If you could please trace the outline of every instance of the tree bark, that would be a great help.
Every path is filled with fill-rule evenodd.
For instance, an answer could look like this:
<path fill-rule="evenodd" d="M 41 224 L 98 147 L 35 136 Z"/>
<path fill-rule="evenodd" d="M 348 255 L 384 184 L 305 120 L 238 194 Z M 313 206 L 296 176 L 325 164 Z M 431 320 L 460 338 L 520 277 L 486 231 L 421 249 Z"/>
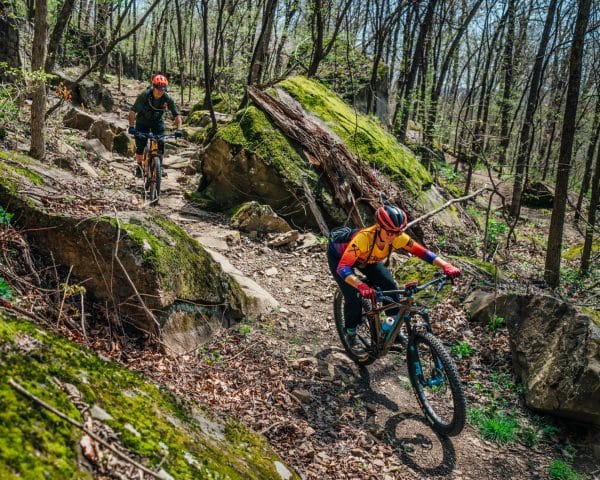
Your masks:
<path fill-rule="evenodd" d="M 558 287 L 560 280 L 560 266 L 562 241 L 569 177 L 579 95 L 582 66 L 582 58 L 585 36 L 590 13 L 591 0 L 580 0 L 575 29 L 570 55 L 569 74 L 566 102 L 562 133 L 554 201 L 549 232 L 545 266 L 544 278 L 547 284 L 552 287 Z"/>
<path fill-rule="evenodd" d="M 583 203 L 583 199 L 587 193 L 590 186 L 590 179 L 595 150 L 600 138 L 600 92 L 598 92 L 599 97 L 597 97 L 592 132 L 588 147 L 582 182 L 578 197 L 575 214 L 575 224 L 584 216 L 581 213 Z"/>
<path fill-rule="evenodd" d="M 406 140 L 406 135 L 410 113 L 410 108 L 412 92 L 417 76 L 418 69 L 420 68 L 423 56 L 423 51 L 428 32 L 432 25 L 434 11 L 438 0 L 429 0 L 427 4 L 425 15 L 421 24 L 418 36 L 416 42 L 410 69 L 404 88 L 404 93 L 400 110 L 401 115 L 400 126 L 398 133 L 399 142 L 404 143 Z"/>
<path fill-rule="evenodd" d="M 34 84 L 31 111 L 31 138 L 30 155 L 37 159 L 44 159 L 46 153 L 45 148 L 45 129 L 46 93 L 46 85 L 44 79 L 37 79 Z M 46 61 L 47 49 L 48 11 L 47 0 L 36 0 L 33 46 L 32 47 L 32 70 L 40 73 L 44 73 L 44 66 Z"/>
<path fill-rule="evenodd" d="M 515 30 L 515 0 L 508 0 L 508 16 L 506 26 L 506 35 L 502 60 L 502 69 L 504 74 L 502 95 L 501 102 L 501 121 L 500 134 L 499 155 L 498 160 L 500 172 L 501 172 L 506 162 L 507 153 L 510 141 L 509 130 L 513 81 L 514 58 L 513 57 Z"/>

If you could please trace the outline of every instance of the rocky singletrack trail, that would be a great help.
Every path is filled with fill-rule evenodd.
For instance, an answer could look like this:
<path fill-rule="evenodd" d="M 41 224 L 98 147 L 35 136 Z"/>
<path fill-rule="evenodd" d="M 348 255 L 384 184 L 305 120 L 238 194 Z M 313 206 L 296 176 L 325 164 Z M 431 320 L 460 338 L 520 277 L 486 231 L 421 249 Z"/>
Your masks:
<path fill-rule="evenodd" d="M 185 141 L 168 142 L 164 163 L 167 176 L 162 179 L 161 200 L 155 207 L 143 203 L 141 180 L 132 176 L 133 159 L 116 156 L 109 160 L 88 156 L 92 169 L 82 180 L 82 189 L 111 192 L 102 210 L 109 213 L 130 208 L 157 211 L 173 220 L 205 246 L 272 295 L 279 305 L 272 313 L 254 321 L 244 319 L 233 328 L 216 330 L 206 344 L 183 355 L 162 354 L 152 347 L 144 348 L 124 337 L 118 346 L 99 322 L 85 340 L 74 331 L 70 338 L 84 343 L 108 357 L 149 376 L 178 395 L 203 402 L 219 413 L 233 415 L 255 430 L 264 434 L 280 455 L 306 479 L 420 479 L 424 478 L 465 479 L 548 479 L 548 466 L 558 452 L 547 442 L 528 447 L 517 442 L 505 447 L 485 440 L 468 424 L 459 436 L 447 439 L 436 435 L 427 424 L 407 378 L 405 353 L 391 354 L 368 367 L 358 367 L 345 355 L 333 322 L 333 297 L 336 287 L 327 267 L 324 240 L 309 234 L 295 246 L 270 247 L 266 238 L 241 233 L 230 225 L 228 217 L 199 209 L 186 199 L 184 191 L 196 189 L 200 178 L 196 167 L 201 147 Z M 482 355 L 458 364 L 470 406 L 482 400 L 473 387 L 475 380 L 485 376 L 491 367 L 508 364 L 508 343 L 506 331 L 490 339 L 485 337 L 485 327 L 470 325 L 459 303 L 468 288 L 459 282 L 454 295 L 432 311 L 434 331 L 448 347 L 468 335 Z M 140 84 L 126 88 L 119 103 L 121 111 L 106 115 L 108 120 L 123 122 Z M 116 203 L 109 209 L 110 198 Z"/>

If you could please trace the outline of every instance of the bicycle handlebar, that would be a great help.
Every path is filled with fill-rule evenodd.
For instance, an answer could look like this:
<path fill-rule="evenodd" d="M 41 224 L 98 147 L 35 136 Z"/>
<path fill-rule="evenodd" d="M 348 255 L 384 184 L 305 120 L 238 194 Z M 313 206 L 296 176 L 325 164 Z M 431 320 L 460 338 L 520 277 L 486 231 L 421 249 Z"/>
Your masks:
<path fill-rule="evenodd" d="M 375 296 L 377 300 L 387 303 L 399 303 L 387 295 L 400 295 L 406 297 L 412 296 L 413 294 L 431 286 L 435 284 L 440 284 L 440 289 L 447 282 L 452 280 L 450 276 L 443 274 L 421 285 L 411 285 L 404 289 L 388 290 L 383 291 L 377 287 L 375 290 Z"/>
<path fill-rule="evenodd" d="M 135 132 L 137 133 L 133 136 L 137 138 L 151 139 L 155 139 L 159 140 L 167 138 L 176 138 L 175 133 L 167 134 L 156 135 L 150 132 L 151 133 Z"/>

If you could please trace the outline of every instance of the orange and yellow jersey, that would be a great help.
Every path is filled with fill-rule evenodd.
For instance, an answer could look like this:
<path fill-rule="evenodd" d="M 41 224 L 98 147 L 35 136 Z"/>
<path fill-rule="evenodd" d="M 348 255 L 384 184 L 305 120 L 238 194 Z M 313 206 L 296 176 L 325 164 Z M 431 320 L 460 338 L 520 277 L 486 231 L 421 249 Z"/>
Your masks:
<path fill-rule="evenodd" d="M 360 267 L 382 261 L 387 258 L 390 253 L 396 250 L 403 249 L 416 256 L 431 263 L 437 256 L 432 252 L 413 240 L 409 235 L 404 232 L 394 238 L 391 244 L 385 244 L 382 250 L 377 246 L 376 237 L 378 233 L 378 224 L 359 230 L 348 243 L 331 244 L 337 255 L 341 255 L 336 271 L 343 279 L 352 274 L 354 266 Z"/>

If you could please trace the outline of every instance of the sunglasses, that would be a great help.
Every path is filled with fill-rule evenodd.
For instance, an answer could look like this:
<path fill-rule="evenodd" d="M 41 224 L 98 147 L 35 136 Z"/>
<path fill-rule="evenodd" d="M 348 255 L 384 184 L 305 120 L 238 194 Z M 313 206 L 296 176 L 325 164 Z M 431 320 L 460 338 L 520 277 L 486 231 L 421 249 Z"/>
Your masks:
<path fill-rule="evenodd" d="M 390 236 L 397 236 L 401 234 L 403 232 L 400 230 L 391 230 L 383 229 L 385 230 L 387 235 Z"/>

